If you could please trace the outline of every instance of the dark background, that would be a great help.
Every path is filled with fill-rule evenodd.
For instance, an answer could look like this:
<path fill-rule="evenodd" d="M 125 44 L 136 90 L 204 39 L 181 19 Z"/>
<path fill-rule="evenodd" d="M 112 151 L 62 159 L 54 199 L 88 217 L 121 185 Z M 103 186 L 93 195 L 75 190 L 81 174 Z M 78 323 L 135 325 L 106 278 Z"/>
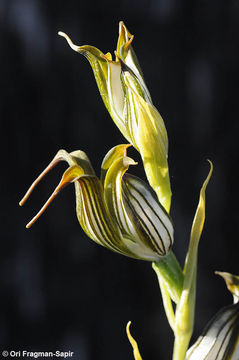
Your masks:
<path fill-rule="evenodd" d="M 156 278 L 150 263 L 132 260 L 112 253 L 87 239 L 76 220 L 74 189 L 70 187 L 64 190 L 35 225 L 28 231 L 24 226 L 36 213 L 54 189 L 66 167 L 63 163 L 44 179 L 23 208 L 17 204 L 30 184 L 61 147 L 69 151 L 80 149 L 86 151 L 97 171 L 106 152 L 113 146 L 125 142 L 105 109 L 97 89 L 91 68 L 86 59 L 72 51 L 64 40 L 56 34 L 60 30 L 67 32 L 76 44 L 92 44 L 106 52 L 115 50 L 118 33 L 118 22 L 123 19 L 130 32 L 135 34 L 134 46 L 154 102 L 165 120 L 169 138 L 169 162 L 173 195 L 171 212 L 175 226 L 175 239 L 174 250 L 182 265 L 186 251 L 192 221 L 197 204 L 200 187 L 209 170 L 208 159 L 214 162 L 214 173 L 207 191 L 207 216 L 199 251 L 198 284 L 195 330 L 193 340 L 197 337 L 211 316 L 221 307 L 232 302 L 221 279 L 214 275 L 215 269 L 239 274 L 238 251 L 238 95 L 239 1 L 182 1 L 172 0 L 118 1 L 0 0 L 0 82 L 1 90 L 0 109 L 1 131 L 1 181 L 0 350 L 75 351 L 74 359 L 87 360 L 96 359 L 133 359 L 132 352 L 125 334 L 127 320 L 132 320 L 132 333 L 137 340 L 144 360 L 169 359 L 172 353 L 173 336 L 165 318 Z M 130 155 L 138 160 L 137 152 L 130 149 Z"/>

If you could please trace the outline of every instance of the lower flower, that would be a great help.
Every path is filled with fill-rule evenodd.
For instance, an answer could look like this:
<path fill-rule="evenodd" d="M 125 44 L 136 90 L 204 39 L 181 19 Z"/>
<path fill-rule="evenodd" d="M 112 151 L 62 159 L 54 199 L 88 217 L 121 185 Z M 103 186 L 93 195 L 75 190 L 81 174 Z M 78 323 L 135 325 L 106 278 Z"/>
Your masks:
<path fill-rule="evenodd" d="M 96 175 L 86 154 L 80 150 L 68 153 L 64 150 L 60 150 L 49 165 L 35 181 L 19 204 L 23 205 L 39 181 L 57 164 L 63 160 L 68 163 L 69 167 L 65 172 L 59 184 L 51 196 L 35 217 L 28 223 L 27 229 L 36 221 L 59 192 L 66 186 L 71 183 L 75 185 L 77 217 L 83 229 L 88 236 L 97 243 L 106 247 L 111 250 L 130 257 L 151 261 L 156 261 L 168 254 L 173 242 L 173 225 L 170 217 L 158 200 L 150 186 L 136 176 L 125 174 L 130 165 L 136 165 L 133 159 L 127 156 L 126 150 L 129 145 L 119 145 L 108 151 L 102 163 L 100 180 Z"/>
<path fill-rule="evenodd" d="M 239 360 L 239 286 L 239 277 L 228 273 L 216 272 L 225 279 L 228 288 L 231 292 L 234 298 L 234 304 L 221 309 L 208 324 L 202 334 L 191 348 L 187 352 L 186 360 Z"/>
<path fill-rule="evenodd" d="M 238 360 L 239 358 L 239 303 L 229 306 L 224 308 L 220 310 L 210 322 L 207 326 L 203 333 L 198 339 L 194 345 L 189 349 L 187 353 L 186 360 Z"/>

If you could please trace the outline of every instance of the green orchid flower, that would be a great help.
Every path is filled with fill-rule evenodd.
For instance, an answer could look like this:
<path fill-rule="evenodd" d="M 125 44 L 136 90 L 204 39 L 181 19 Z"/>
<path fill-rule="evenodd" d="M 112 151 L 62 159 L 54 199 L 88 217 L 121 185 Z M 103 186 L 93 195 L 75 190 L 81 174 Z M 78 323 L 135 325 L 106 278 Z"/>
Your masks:
<path fill-rule="evenodd" d="M 81 46 L 74 45 L 69 37 L 63 31 L 58 34 L 65 37 L 72 49 L 86 57 L 90 63 L 93 70 L 98 87 L 104 103 L 116 125 L 127 140 L 139 151 L 143 161 L 144 167 L 149 183 L 156 193 L 160 202 L 169 213 L 171 200 L 171 192 L 167 159 L 168 153 L 168 140 L 165 126 L 162 117 L 154 106 L 144 80 L 138 61 L 131 45 L 133 37 L 127 29 L 123 22 L 119 23 L 119 36 L 114 61 L 110 53 L 105 54 L 95 47 L 87 45 Z"/>
<path fill-rule="evenodd" d="M 217 272 L 217 274 L 221 275 L 226 282 L 228 288 L 232 293 L 234 300 L 234 304 L 222 308 L 213 318 L 206 327 L 202 334 L 191 348 L 187 352 L 186 360 L 239 360 L 239 277 L 228 273 Z"/>
<path fill-rule="evenodd" d="M 68 163 L 69 167 L 64 173 L 62 179 L 51 196 L 35 217 L 27 225 L 27 229 L 37 220 L 51 202 L 64 187 L 71 183 L 75 185 L 77 217 L 81 226 L 87 235 L 97 243 L 115 252 L 134 258 L 151 261 L 157 261 L 161 258 L 166 256 L 170 250 L 173 242 L 173 226 L 170 217 L 162 206 L 151 188 L 139 178 L 126 173 L 130 165 L 136 165 L 133 159 L 127 156 L 126 151 L 129 145 L 119 145 L 111 149 L 106 155 L 102 163 L 100 180 L 96 175 L 86 154 L 82 151 L 76 151 L 68 153 L 64 150 L 60 150 L 48 166 L 34 182 L 20 203 L 23 205 L 37 184 L 55 165 L 64 160 Z"/>

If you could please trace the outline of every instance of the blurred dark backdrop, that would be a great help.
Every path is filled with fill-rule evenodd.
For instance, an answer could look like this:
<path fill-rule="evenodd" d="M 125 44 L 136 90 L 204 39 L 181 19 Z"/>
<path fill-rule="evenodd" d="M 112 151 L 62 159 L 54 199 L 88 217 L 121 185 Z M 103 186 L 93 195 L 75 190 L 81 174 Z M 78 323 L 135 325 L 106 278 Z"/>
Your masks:
<path fill-rule="evenodd" d="M 76 44 L 93 44 L 105 52 L 115 50 L 118 33 L 118 21 L 123 20 L 135 37 L 134 46 L 154 102 L 165 120 L 169 138 L 169 162 L 173 193 L 172 214 L 175 226 L 175 251 L 182 264 L 186 251 L 192 222 L 200 188 L 209 168 L 206 158 L 214 162 L 214 174 L 207 191 L 207 217 L 199 251 L 198 283 L 195 339 L 211 316 L 221 307 L 232 301 L 222 281 L 213 274 L 215 269 L 239 274 L 238 253 L 238 148 L 238 40 L 239 0 L 188 1 L 170 0 L 118 1 L 0 0 L 0 73 L 1 93 L 0 106 L 2 157 L 3 168 L 1 178 L 1 246 L 0 279 L 1 283 L 0 308 L 0 350 L 30 350 L 41 351 L 70 350 L 75 352 L 73 359 L 87 360 L 96 359 L 133 359 L 131 349 L 125 334 L 125 324 L 132 319 L 132 333 L 138 341 L 144 360 L 169 359 L 172 352 L 173 337 L 166 320 L 156 279 L 150 264 L 125 258 L 96 245 L 85 236 L 76 219 L 74 189 L 70 187 L 64 190 L 35 225 L 28 231 L 25 226 L 52 192 L 66 166 L 60 164 L 38 187 L 24 208 L 18 207 L 18 202 L 32 181 L 49 162 L 60 147 L 69 151 L 80 149 L 86 151 L 98 172 L 103 157 L 108 149 L 124 140 L 110 118 L 99 95 L 91 69 L 86 59 L 72 51 L 64 40 L 56 34 L 60 30 L 67 32 Z M 137 159 L 136 151 L 130 150 L 130 155 Z"/>

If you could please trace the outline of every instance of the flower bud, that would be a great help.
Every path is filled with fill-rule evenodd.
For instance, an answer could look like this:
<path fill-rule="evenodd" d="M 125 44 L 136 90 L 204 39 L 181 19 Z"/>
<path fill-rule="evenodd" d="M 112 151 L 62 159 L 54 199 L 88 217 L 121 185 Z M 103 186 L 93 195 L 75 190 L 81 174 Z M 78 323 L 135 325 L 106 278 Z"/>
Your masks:
<path fill-rule="evenodd" d="M 167 160 L 168 154 L 168 140 L 165 126 L 162 117 L 154 106 L 144 80 L 142 72 L 132 46 L 133 35 L 130 34 L 122 21 L 119 25 L 119 36 L 114 61 L 110 53 L 104 54 L 99 50 L 92 46 L 75 46 L 66 34 L 59 32 L 60 35 L 66 38 L 72 49 L 84 55 L 89 61 L 92 67 L 99 90 L 103 100 L 113 120 L 126 139 L 139 151 L 143 161 L 144 167 L 149 183 L 156 193 L 161 204 L 169 213 L 171 201 L 171 192 Z"/>

